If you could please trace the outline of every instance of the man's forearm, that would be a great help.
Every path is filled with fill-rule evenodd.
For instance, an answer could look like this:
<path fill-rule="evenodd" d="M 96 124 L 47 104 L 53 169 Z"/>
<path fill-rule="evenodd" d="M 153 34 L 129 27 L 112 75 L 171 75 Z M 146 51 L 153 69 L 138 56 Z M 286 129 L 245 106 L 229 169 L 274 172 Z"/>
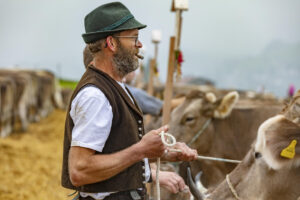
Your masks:
<path fill-rule="evenodd" d="M 95 151 L 93 150 L 81 147 L 71 147 L 69 155 L 69 166 L 70 178 L 74 186 L 79 186 L 106 180 L 119 173 L 130 166 L 146 157 L 149 158 L 156 158 L 161 156 L 165 149 L 160 137 L 159 134 L 162 130 L 167 131 L 167 127 L 162 127 L 159 129 L 153 130 L 144 135 L 142 139 L 137 143 L 121 151 L 111 154 L 95 154 Z"/>
<path fill-rule="evenodd" d="M 140 148 L 138 144 L 135 144 L 130 147 L 123 150 L 112 154 L 95 154 L 95 152 L 89 149 L 78 147 L 72 147 L 70 151 L 70 160 L 69 164 L 70 172 L 71 179 L 74 186 L 79 186 L 89 184 L 106 180 L 119 173 L 135 163 L 142 160 L 144 157 Z"/>

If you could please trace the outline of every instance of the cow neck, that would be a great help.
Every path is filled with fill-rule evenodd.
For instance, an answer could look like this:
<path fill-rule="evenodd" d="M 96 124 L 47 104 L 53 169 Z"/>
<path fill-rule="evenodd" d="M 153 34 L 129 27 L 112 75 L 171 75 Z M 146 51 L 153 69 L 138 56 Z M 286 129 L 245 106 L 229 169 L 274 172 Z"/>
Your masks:
<path fill-rule="evenodd" d="M 128 106 L 130 107 L 137 113 L 142 117 L 143 115 L 141 110 L 138 106 L 138 105 L 133 96 L 127 88 L 125 85 L 125 87 L 127 91 L 133 100 L 133 103 L 131 100 L 124 90 L 117 82 L 117 81 L 110 77 L 109 75 L 102 71 L 98 69 L 93 66 L 88 67 L 98 73 L 102 74 L 105 78 L 111 82 L 114 87 L 118 90 Z"/>

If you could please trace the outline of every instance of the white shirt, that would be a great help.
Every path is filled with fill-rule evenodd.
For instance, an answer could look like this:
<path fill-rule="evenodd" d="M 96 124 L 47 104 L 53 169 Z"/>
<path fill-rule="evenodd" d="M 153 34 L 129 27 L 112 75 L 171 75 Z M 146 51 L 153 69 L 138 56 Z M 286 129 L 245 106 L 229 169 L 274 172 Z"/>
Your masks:
<path fill-rule="evenodd" d="M 102 152 L 107 139 L 110 133 L 112 123 L 113 115 L 112 108 L 108 100 L 102 91 L 95 86 L 89 85 L 81 89 L 73 100 L 71 104 L 70 115 L 74 123 L 74 126 L 72 132 L 72 137 L 71 146 L 78 146 L 87 148 L 92 149 L 99 152 Z M 111 193 L 89 193 L 79 192 L 82 197 L 90 196 L 96 199 L 103 199 Z M 146 158 L 144 159 L 145 165 L 145 169 L 146 181 L 150 180 L 150 169 L 148 163 L 148 159 Z M 133 101 L 131 97 L 128 93 L 123 83 L 118 82 L 125 91 L 132 101 Z"/>

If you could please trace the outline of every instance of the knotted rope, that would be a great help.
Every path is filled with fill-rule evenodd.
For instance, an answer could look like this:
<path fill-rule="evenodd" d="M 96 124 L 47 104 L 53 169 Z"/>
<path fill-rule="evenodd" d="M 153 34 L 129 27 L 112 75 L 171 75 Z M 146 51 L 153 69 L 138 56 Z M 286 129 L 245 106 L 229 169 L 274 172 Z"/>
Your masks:
<path fill-rule="evenodd" d="M 176 140 L 174 136 L 168 133 L 165 133 L 163 130 L 160 134 L 161 138 L 162 141 L 165 146 L 171 147 L 175 145 L 176 144 Z M 156 184 L 157 196 L 157 200 L 160 200 L 160 189 L 159 178 L 160 162 L 160 158 L 158 158 L 157 161 L 156 178 Z M 165 150 L 165 153 L 167 153 L 167 150 Z M 165 138 L 167 137 L 168 139 Z"/>

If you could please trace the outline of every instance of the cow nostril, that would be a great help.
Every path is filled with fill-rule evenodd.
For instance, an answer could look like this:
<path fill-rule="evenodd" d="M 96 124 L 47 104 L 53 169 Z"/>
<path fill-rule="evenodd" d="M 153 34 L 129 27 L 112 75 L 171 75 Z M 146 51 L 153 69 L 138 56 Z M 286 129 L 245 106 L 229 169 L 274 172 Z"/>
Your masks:
<path fill-rule="evenodd" d="M 259 152 L 255 152 L 255 154 L 254 155 L 257 160 L 258 158 L 262 157 L 262 154 Z"/>

